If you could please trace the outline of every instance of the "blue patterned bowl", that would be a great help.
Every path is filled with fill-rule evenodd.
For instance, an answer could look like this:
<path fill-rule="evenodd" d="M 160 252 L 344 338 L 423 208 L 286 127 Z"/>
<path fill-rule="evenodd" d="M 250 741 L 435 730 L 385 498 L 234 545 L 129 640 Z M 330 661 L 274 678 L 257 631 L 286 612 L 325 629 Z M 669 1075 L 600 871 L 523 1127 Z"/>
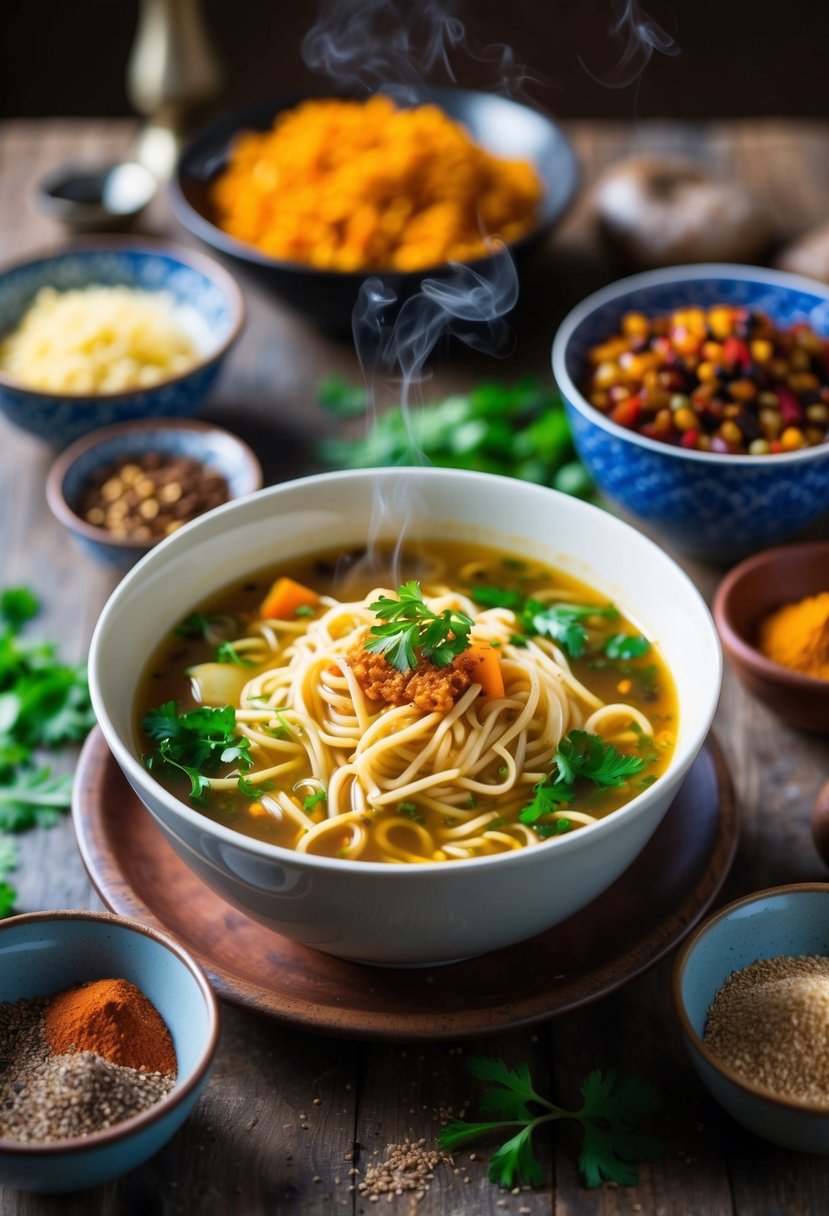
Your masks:
<path fill-rule="evenodd" d="M 553 374 L 562 393 L 578 453 L 604 494 L 642 522 L 665 535 L 678 549 L 708 560 L 728 563 L 790 536 L 829 509 L 829 443 L 774 456 L 734 456 L 687 450 L 656 441 L 618 425 L 588 403 L 578 388 L 586 374 L 588 350 L 617 330 L 623 313 L 633 310 L 656 316 L 680 307 L 726 304 L 748 306 L 765 312 L 782 328 L 804 320 L 822 337 L 829 337 L 829 286 L 781 272 L 738 265 L 701 265 L 668 268 L 626 278 L 593 294 L 573 309 L 561 324 L 553 344 Z"/>
<path fill-rule="evenodd" d="M 672 980 L 673 1002 L 690 1060 L 705 1086 L 731 1116 L 757 1135 L 782 1147 L 805 1152 L 829 1153 L 829 1105 L 818 1105 L 775 1093 L 720 1061 L 704 1040 L 708 1010 L 720 988 L 733 971 L 746 968 L 754 962 L 782 956 L 829 955 L 829 884 L 801 883 L 756 892 L 722 908 L 691 933 L 676 957 Z M 825 1050 L 822 1043 L 814 1049 Z"/>
<path fill-rule="evenodd" d="M 97 427 L 135 418 L 194 415 L 216 379 L 224 359 L 240 333 L 245 315 L 242 294 L 232 277 L 208 256 L 151 239 L 99 237 L 17 263 L 0 272 L 0 335 L 13 329 L 44 286 L 62 290 L 118 285 L 169 293 L 199 351 L 199 358 L 191 368 L 148 388 L 86 395 L 29 389 L 0 369 L 0 408 L 14 425 L 61 448 Z"/>
<path fill-rule="evenodd" d="M 263 479 L 261 466 L 252 449 L 240 438 L 221 427 L 194 419 L 145 419 L 117 424 L 97 430 L 78 440 L 59 455 L 48 473 L 46 484 L 47 501 L 54 515 L 68 530 L 80 548 L 100 561 L 118 567 L 129 567 L 157 543 L 129 537 L 120 539 L 102 527 L 87 522 L 76 510 L 86 483 L 96 471 L 124 457 L 135 458 L 150 451 L 169 457 L 190 458 L 221 474 L 227 483 L 229 500 L 243 497 L 261 488 Z"/>
<path fill-rule="evenodd" d="M 0 922 L 0 1002 L 15 1002 L 25 998 L 52 995 L 80 983 L 105 978 L 122 978 L 138 986 L 156 1007 L 170 1030 L 178 1061 L 178 1073 L 173 1090 L 147 1110 L 105 1130 L 70 1139 L 27 1142 L 0 1138 L 0 1186 L 30 1191 L 61 1193 L 94 1187 L 130 1171 L 154 1154 L 171 1138 L 191 1112 L 207 1083 L 218 1041 L 219 1011 L 216 998 L 200 966 L 168 936 L 137 923 L 104 913 L 77 911 L 59 911 L 20 915 Z"/>

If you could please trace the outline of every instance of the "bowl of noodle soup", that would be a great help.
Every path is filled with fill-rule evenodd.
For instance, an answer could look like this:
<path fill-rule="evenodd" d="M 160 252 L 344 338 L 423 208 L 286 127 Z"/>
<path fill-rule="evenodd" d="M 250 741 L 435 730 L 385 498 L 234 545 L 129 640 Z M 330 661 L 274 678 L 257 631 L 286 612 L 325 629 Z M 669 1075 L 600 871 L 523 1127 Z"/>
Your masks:
<path fill-rule="evenodd" d="M 228 901 L 281 934 L 340 957 L 389 966 L 432 965 L 488 952 L 541 933 L 579 910 L 612 884 L 642 850 L 663 817 L 707 734 L 720 690 L 721 658 L 717 635 L 701 596 L 673 560 L 632 527 L 588 504 L 529 483 L 457 470 L 404 468 L 327 474 L 285 483 L 210 512 L 156 547 L 119 585 L 102 613 L 90 649 L 90 686 L 99 723 L 118 763 L 170 843 L 196 874 Z"/>

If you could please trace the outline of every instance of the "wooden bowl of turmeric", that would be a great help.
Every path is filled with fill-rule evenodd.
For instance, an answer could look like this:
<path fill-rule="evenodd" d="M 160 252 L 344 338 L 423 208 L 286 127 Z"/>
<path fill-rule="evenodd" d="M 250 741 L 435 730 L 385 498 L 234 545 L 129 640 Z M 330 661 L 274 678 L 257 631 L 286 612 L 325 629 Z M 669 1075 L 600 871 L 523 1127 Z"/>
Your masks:
<path fill-rule="evenodd" d="M 442 277 L 456 263 L 471 267 L 485 278 L 495 256 L 491 239 L 507 246 L 519 270 L 572 201 L 578 181 L 576 156 L 559 126 L 546 115 L 507 98 L 461 89 L 417 90 L 401 102 L 381 93 L 360 100 L 335 96 L 264 102 L 225 115 L 194 136 L 183 150 L 170 191 L 177 218 L 202 241 L 259 272 L 277 293 L 324 328 L 348 330 L 361 284 L 375 274 L 399 302 L 415 292 L 424 278 Z"/>
<path fill-rule="evenodd" d="M 829 541 L 815 541 L 766 550 L 740 563 L 723 578 L 714 600 L 713 613 L 727 657 L 742 682 L 760 700 L 794 728 L 829 735 Z"/>

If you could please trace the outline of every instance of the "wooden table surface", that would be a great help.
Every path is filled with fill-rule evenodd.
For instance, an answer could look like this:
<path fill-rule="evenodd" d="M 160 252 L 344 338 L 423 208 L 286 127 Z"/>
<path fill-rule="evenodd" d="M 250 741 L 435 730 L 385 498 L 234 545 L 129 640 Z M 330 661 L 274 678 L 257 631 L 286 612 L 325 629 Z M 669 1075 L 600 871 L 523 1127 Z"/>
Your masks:
<path fill-rule="evenodd" d="M 615 1066 L 643 1074 L 663 1097 L 658 1129 L 666 1150 L 660 1163 L 641 1167 L 638 1187 L 586 1190 L 575 1169 L 575 1141 L 565 1133 L 544 1146 L 545 1185 L 504 1193 L 486 1179 L 487 1147 L 438 1168 L 426 1196 L 402 1195 L 379 1208 L 397 1213 L 587 1216 L 637 1213 L 718 1216 L 812 1216 L 829 1210 L 829 1162 L 777 1149 L 743 1131 L 707 1097 L 685 1057 L 669 1001 L 670 956 L 613 994 L 568 1015 L 473 1041 L 399 1043 L 340 1039 L 308 1033 L 225 1002 L 220 1051 L 208 1090 L 181 1132 L 145 1166 L 105 1187 L 65 1197 L 37 1197 L 0 1189 L 0 1216 L 192 1214 L 362 1213 L 373 1207 L 352 1186 L 369 1163 L 381 1159 L 386 1145 L 408 1137 L 435 1142 L 438 1110 L 478 1097 L 462 1066 L 465 1052 L 531 1060 L 538 1083 L 571 1100 L 588 1070 Z M 583 194 L 547 250 L 544 284 L 518 312 L 516 352 L 501 364 L 478 354 L 435 369 L 434 393 L 487 376 L 549 375 L 548 347 L 557 322 L 572 302 L 616 275 L 594 237 L 586 204 L 587 189 L 601 167 L 631 150 L 689 151 L 748 179 L 769 203 L 780 241 L 823 219 L 829 207 L 829 125 L 770 122 L 689 127 L 581 122 L 568 127 L 585 172 Z M 791 731 L 751 699 L 727 670 L 715 727 L 736 791 L 742 825 L 736 860 L 718 901 L 780 883 L 828 878 L 810 840 L 809 819 L 813 798 L 829 772 L 827 741 Z M 240 272 L 249 310 L 248 327 L 204 413 L 257 443 L 269 482 L 313 468 L 312 444 L 327 423 L 314 398 L 320 375 L 334 370 L 357 380 L 356 359 L 348 342 L 322 337 Z M 46 507 L 43 482 L 54 452 L 0 419 L 0 529 L 4 585 L 30 584 L 43 598 L 38 633 L 58 639 L 67 658 L 81 659 L 116 576 L 72 547 Z M 29 192 L 39 173 L 59 160 L 122 154 L 133 135 L 128 122 L 11 122 L 0 128 L 0 263 L 62 240 L 60 232 L 30 209 Z M 84 872 L 69 817 L 56 827 L 23 836 L 18 910 L 101 907 Z M 162 195 L 141 224 L 142 231 L 186 240 Z M 723 571 L 680 559 L 709 599 Z"/>

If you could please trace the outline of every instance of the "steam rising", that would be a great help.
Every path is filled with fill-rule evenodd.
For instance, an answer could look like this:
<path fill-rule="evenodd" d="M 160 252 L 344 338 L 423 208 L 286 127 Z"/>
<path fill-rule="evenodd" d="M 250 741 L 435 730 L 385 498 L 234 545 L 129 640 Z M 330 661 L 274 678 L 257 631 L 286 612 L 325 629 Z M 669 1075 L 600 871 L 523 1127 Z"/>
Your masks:
<path fill-rule="evenodd" d="M 616 63 L 603 73 L 592 73 L 580 55 L 579 61 L 584 69 L 593 79 L 609 88 L 624 88 L 639 79 L 655 51 L 670 56 L 678 55 L 681 49 L 665 30 L 646 13 L 637 0 L 610 0 L 616 17 L 609 29 L 610 36 L 621 46 L 621 53 Z"/>
<path fill-rule="evenodd" d="M 412 97 L 412 91 L 441 74 L 445 82 L 457 82 L 452 63 L 453 54 L 460 53 L 480 63 L 493 65 L 491 89 L 509 96 L 519 95 L 526 81 L 541 79 L 516 62 L 512 48 L 499 42 L 482 48 L 474 46 L 463 22 L 456 16 L 457 0 L 322 0 L 318 20 L 305 36 L 300 47 L 307 67 L 329 77 L 334 84 L 345 91 L 370 92 L 379 89 L 400 97 Z"/>

